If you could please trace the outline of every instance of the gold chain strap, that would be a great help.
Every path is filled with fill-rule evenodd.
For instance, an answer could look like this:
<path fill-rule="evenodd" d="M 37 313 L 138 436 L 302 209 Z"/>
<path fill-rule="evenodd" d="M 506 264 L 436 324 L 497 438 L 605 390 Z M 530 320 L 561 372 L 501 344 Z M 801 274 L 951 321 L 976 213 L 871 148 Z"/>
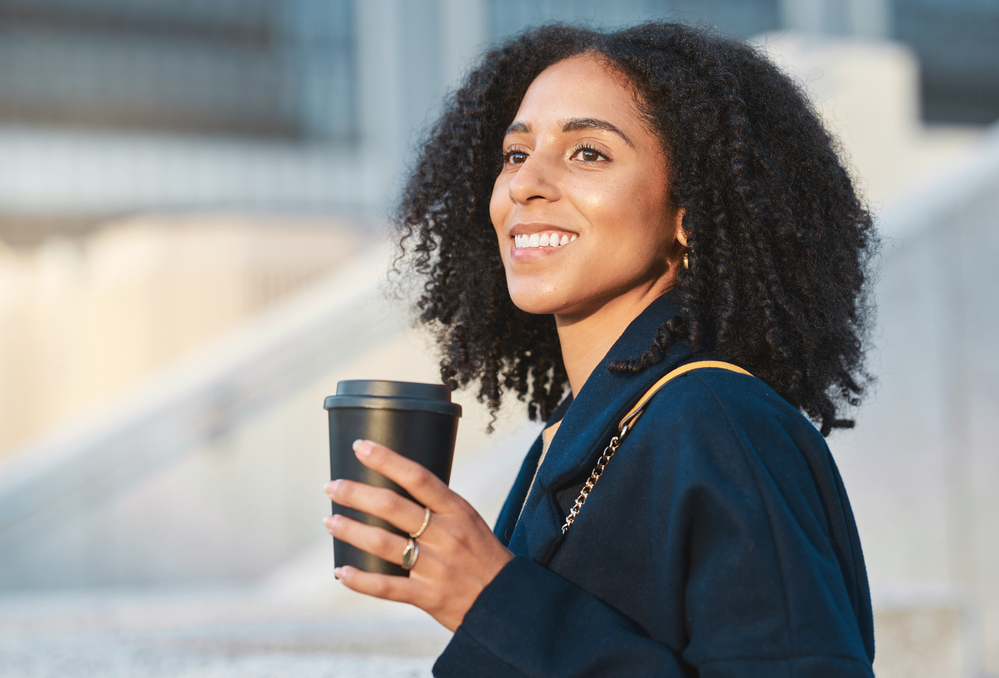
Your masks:
<path fill-rule="evenodd" d="M 718 368 L 753 376 L 741 367 L 726 362 L 705 360 L 683 365 L 671 371 L 653 385 L 619 423 L 618 432 L 611 440 L 598 459 L 594 468 L 581 490 L 561 529 L 563 535 L 567 533 L 586 501 L 589 495 L 623 440 L 652 397 L 670 380 L 694 369 Z"/>
<path fill-rule="evenodd" d="M 625 427 L 618 435 L 612 437 L 610 442 L 599 458 L 590 476 L 582 488 L 562 528 L 563 535 L 567 533 L 596 483 L 602 474 L 606 466 L 617 450 L 623 437 L 629 429 Z"/>

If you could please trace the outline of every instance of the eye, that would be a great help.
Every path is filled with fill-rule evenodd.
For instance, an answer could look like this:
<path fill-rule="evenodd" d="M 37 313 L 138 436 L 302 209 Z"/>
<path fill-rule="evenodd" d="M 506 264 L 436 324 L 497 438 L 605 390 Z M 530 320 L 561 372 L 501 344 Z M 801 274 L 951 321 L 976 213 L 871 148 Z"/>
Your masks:
<path fill-rule="evenodd" d="M 590 146 L 584 144 L 574 148 L 569 158 L 581 160 L 584 162 L 597 162 L 601 160 L 609 161 L 609 158 L 601 152 Z"/>
<path fill-rule="evenodd" d="M 503 163 L 506 165 L 513 164 L 511 165 L 522 164 L 526 161 L 528 156 L 527 152 L 521 149 L 515 148 L 511 148 L 504 152 L 503 157 Z"/>

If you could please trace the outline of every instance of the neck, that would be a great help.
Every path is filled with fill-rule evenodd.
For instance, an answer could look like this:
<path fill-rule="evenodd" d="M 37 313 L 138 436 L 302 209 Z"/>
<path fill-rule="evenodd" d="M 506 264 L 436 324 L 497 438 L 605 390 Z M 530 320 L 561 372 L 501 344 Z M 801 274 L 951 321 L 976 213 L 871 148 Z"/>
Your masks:
<path fill-rule="evenodd" d="M 573 397 L 577 395 L 593 371 L 631 323 L 658 295 L 653 296 L 649 295 L 644 297 L 639 303 L 610 303 L 602 307 L 598 312 L 580 316 L 567 316 L 556 314 L 555 318 L 563 357 Z"/>

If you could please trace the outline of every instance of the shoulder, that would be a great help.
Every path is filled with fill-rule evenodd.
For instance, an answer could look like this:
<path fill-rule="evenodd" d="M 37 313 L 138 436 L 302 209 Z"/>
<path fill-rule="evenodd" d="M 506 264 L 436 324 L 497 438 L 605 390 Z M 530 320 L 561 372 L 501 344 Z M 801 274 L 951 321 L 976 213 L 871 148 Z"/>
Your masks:
<path fill-rule="evenodd" d="M 711 368 L 692 371 L 673 380 L 654 396 L 623 446 L 629 445 L 629 457 L 674 492 L 700 491 L 707 487 L 737 489 L 769 505 L 768 497 L 797 497 L 810 512 L 816 510 L 820 486 L 832 483 L 835 472 L 825 439 L 802 414 L 758 378 Z"/>
<path fill-rule="evenodd" d="M 799 447 L 827 448 L 823 437 L 807 418 L 759 378 L 718 368 L 705 368 L 691 371 L 674 379 L 652 398 L 643 415 L 647 432 L 660 436 L 665 430 L 684 439 L 720 442 L 726 441 L 728 445 L 742 444 L 754 447 L 761 444 L 770 446 L 784 443 Z"/>

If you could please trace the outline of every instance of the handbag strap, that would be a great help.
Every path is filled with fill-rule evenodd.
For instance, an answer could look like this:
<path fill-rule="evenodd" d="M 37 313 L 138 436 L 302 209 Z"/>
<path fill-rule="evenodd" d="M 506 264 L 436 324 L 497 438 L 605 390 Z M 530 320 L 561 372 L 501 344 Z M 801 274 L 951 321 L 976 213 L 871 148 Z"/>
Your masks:
<path fill-rule="evenodd" d="M 717 368 L 752 376 L 747 370 L 728 362 L 711 360 L 703 360 L 682 365 L 670 371 L 656 382 L 639 400 L 619 422 L 617 431 L 599 458 L 590 476 L 584 484 L 562 528 L 563 535 L 567 533 L 603 471 L 625 437 L 653 397 L 671 380 L 695 369 Z"/>

